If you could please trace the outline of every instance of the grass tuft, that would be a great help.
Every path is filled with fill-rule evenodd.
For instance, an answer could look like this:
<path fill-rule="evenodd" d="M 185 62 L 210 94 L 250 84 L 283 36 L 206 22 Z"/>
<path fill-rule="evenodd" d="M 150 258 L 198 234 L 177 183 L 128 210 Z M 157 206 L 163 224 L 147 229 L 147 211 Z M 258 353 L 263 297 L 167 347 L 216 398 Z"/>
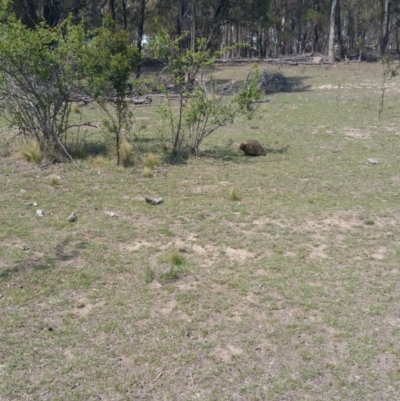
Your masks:
<path fill-rule="evenodd" d="M 123 167 L 127 167 L 131 166 L 132 162 L 131 160 L 133 149 L 133 148 L 132 144 L 125 140 L 121 140 L 123 141 L 120 144 L 120 162 Z"/>
<path fill-rule="evenodd" d="M 155 274 L 154 270 L 150 265 L 146 265 L 143 271 L 143 279 L 144 283 L 149 284 L 155 279 Z"/>
<path fill-rule="evenodd" d="M 145 167 L 143 170 L 143 177 L 148 178 L 154 177 L 153 176 L 153 170 L 148 167 Z"/>
<path fill-rule="evenodd" d="M 177 252 L 174 252 L 168 256 L 167 255 L 163 256 L 160 260 L 160 264 L 157 270 L 157 280 L 162 284 L 167 284 L 165 283 L 176 281 L 179 277 L 181 273 L 185 270 L 185 266 L 186 262 L 183 256 Z"/>
<path fill-rule="evenodd" d="M 185 259 L 184 258 L 181 254 L 177 253 L 173 253 L 170 258 L 172 265 L 176 266 L 180 266 L 184 264 L 185 263 Z"/>
<path fill-rule="evenodd" d="M 160 166 L 161 164 L 160 157 L 152 153 L 148 153 L 144 158 L 144 163 L 147 168 L 154 169 L 154 167 Z"/>
<path fill-rule="evenodd" d="M 235 187 L 234 187 L 230 189 L 229 194 L 229 199 L 232 201 L 237 201 L 241 200 L 241 198 L 237 192 Z"/>
<path fill-rule="evenodd" d="M 54 176 L 50 178 L 50 185 L 53 187 L 57 187 L 57 186 L 59 182 L 57 177 Z"/>
<path fill-rule="evenodd" d="M 159 274 L 157 276 L 158 281 L 162 284 L 167 284 L 165 283 L 176 281 L 179 277 L 180 269 L 176 268 L 178 267 L 174 265 L 167 265 L 163 264 L 165 265 L 161 265 L 159 270 L 160 270 Z"/>
<path fill-rule="evenodd" d="M 22 144 L 20 151 L 20 154 L 23 159 L 29 162 L 33 162 L 37 164 L 40 164 L 42 159 L 42 154 L 39 142 L 33 139 L 26 141 Z"/>
<path fill-rule="evenodd" d="M 104 166 L 109 163 L 109 160 L 105 157 L 101 155 L 94 156 L 90 155 L 88 158 L 88 163 L 95 166 Z"/>

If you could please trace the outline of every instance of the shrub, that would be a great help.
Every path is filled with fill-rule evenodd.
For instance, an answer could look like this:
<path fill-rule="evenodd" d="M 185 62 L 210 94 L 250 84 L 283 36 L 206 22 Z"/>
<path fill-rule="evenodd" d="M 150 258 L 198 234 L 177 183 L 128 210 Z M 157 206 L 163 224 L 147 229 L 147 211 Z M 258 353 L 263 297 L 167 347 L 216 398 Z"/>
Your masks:
<path fill-rule="evenodd" d="M 0 112 L 11 126 L 16 126 L 24 136 L 41 142 L 43 146 L 50 145 L 64 151 L 67 133 L 70 127 L 69 118 L 72 104 L 73 90 L 81 79 L 76 63 L 83 48 L 84 38 L 84 24 L 74 25 L 69 17 L 57 26 L 51 28 L 44 24 L 37 25 L 33 31 L 14 17 L 10 16 L 6 23 L 0 23 L 0 95 L 5 101 L 0 103 Z"/>
<path fill-rule="evenodd" d="M 86 92 L 89 93 L 98 104 L 107 117 L 104 126 L 114 142 L 117 160 L 117 165 L 124 164 L 123 156 L 121 155 L 122 135 L 123 130 L 129 131 L 132 123 L 132 113 L 126 100 L 126 93 L 132 90 L 131 72 L 137 68 L 140 63 L 140 55 L 136 47 L 129 44 L 128 32 L 124 30 L 115 30 L 113 21 L 108 19 L 105 26 L 96 30 L 89 46 L 84 47 L 84 52 L 81 63 L 86 75 L 87 83 Z"/>
<path fill-rule="evenodd" d="M 156 57 L 164 59 L 169 70 L 174 76 L 174 83 L 179 92 L 179 109 L 178 113 L 169 95 L 166 91 L 166 105 L 161 108 L 162 117 L 171 132 L 172 156 L 180 158 L 193 154 L 198 155 L 200 145 L 204 139 L 220 128 L 233 123 L 236 116 L 240 114 L 245 114 L 250 118 L 254 111 L 254 102 L 260 98 L 261 92 L 258 87 L 260 79 L 257 67 L 255 68 L 251 78 L 236 96 L 227 99 L 217 91 L 215 79 L 212 79 L 208 82 L 200 82 L 198 86 L 194 83 L 200 70 L 214 62 L 227 48 L 213 53 L 206 47 L 206 39 L 202 38 L 197 41 L 196 50 L 186 49 L 181 52 L 181 44 L 187 33 L 173 40 L 166 31 L 159 31 L 150 50 Z"/>

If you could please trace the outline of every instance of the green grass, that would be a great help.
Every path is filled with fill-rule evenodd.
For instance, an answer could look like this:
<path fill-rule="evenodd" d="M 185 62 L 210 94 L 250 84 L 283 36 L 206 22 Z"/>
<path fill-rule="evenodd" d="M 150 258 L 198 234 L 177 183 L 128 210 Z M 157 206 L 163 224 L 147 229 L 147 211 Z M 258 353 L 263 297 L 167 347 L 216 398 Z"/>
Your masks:
<path fill-rule="evenodd" d="M 382 121 L 378 121 L 380 66 L 373 64 L 350 65 L 280 68 L 281 72 L 301 85 L 292 92 L 269 95 L 270 102 L 261 104 L 254 120 L 240 119 L 206 139 L 201 147 L 203 156 L 165 167 L 165 172 L 155 171 L 152 179 L 143 178 L 143 166 L 122 169 L 101 154 L 77 161 L 83 172 L 70 163 L 49 166 L 46 170 L 10 157 L 0 157 L 2 183 L 0 221 L 0 400 L 134 400 L 286 400 L 396 400 L 399 393 L 400 324 L 399 249 L 399 93 L 396 80 L 390 81 Z M 163 100 L 157 98 L 150 107 L 134 108 L 136 129 L 146 123 L 137 140 L 141 153 L 152 153 L 159 146 L 162 127 L 157 107 Z M 290 145 L 287 152 L 270 151 L 263 157 L 245 157 L 239 149 L 240 142 L 256 139 L 267 149 L 278 150 Z M 215 67 L 211 69 L 217 80 L 244 79 L 249 66 Z M 81 107 L 79 118 L 102 120 L 92 105 Z M 164 202 L 156 207 L 145 203 L 144 196 L 163 196 Z M 228 198 L 231 187 L 240 194 L 241 202 L 233 202 Z M 49 183 L 49 174 L 62 177 L 55 189 Z M 73 224 L 65 220 L 75 210 L 79 219 Z M 44 210 L 44 218 L 36 217 L 36 208 Z M 101 149 L 94 134 L 92 148 Z M 366 159 L 375 157 L 380 163 L 372 165 Z M 115 211 L 117 218 L 108 217 L 105 211 Z M 36 200 L 38 208 L 24 205 Z"/>

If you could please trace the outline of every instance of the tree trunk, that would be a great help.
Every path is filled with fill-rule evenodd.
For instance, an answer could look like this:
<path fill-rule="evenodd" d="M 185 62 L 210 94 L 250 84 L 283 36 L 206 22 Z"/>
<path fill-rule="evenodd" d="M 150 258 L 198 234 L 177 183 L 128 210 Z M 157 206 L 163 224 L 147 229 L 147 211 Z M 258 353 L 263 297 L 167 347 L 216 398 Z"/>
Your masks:
<path fill-rule="evenodd" d="M 144 0 L 140 0 L 139 2 L 138 23 L 138 33 L 137 46 L 139 53 L 139 55 L 141 55 L 142 49 L 142 44 L 144 29 L 145 11 L 146 1 Z M 139 78 L 140 76 L 141 69 L 141 65 L 139 64 L 137 71 L 136 77 Z"/>
<path fill-rule="evenodd" d="M 332 63 L 335 61 L 334 41 L 335 35 L 335 24 L 336 10 L 337 4 L 339 0 L 332 0 L 331 14 L 330 19 L 330 32 L 329 36 L 328 57 L 328 61 Z"/>
<path fill-rule="evenodd" d="M 338 45 L 338 57 L 341 59 L 345 58 L 345 54 L 343 46 L 343 40 L 342 33 L 341 20 L 340 5 L 340 1 L 338 0 L 337 2 L 335 23 L 337 35 Z"/>
<path fill-rule="evenodd" d="M 49 26 L 53 27 L 57 25 L 60 19 L 60 12 L 59 1 L 57 0 L 46 0 L 43 6 L 43 15 L 46 22 Z"/>
<path fill-rule="evenodd" d="M 128 14 L 127 7 L 127 0 L 122 0 L 122 5 L 123 23 L 123 28 L 126 32 L 127 28 L 127 18 Z"/>
<path fill-rule="evenodd" d="M 195 14 L 195 6 L 196 5 L 192 4 L 192 17 L 191 26 L 191 30 L 190 41 L 191 39 L 190 47 L 193 52 L 195 51 L 196 47 L 196 33 Z"/>
<path fill-rule="evenodd" d="M 38 7 L 35 0 L 28 0 L 22 4 L 24 5 L 19 9 L 21 7 L 15 6 L 18 10 L 17 14 L 21 19 L 24 24 L 31 28 L 33 28 L 39 23 L 39 19 L 37 14 L 36 12 L 36 8 Z"/>
<path fill-rule="evenodd" d="M 110 15 L 112 19 L 114 22 L 114 24 L 116 19 L 115 8 L 115 0 L 110 0 L 109 3 L 109 9 Z"/>
<path fill-rule="evenodd" d="M 391 0 L 384 0 L 383 8 L 382 13 L 382 23 L 381 30 L 380 47 L 380 51 L 382 57 L 385 54 L 388 41 L 389 33 L 389 22 L 390 14 Z"/>

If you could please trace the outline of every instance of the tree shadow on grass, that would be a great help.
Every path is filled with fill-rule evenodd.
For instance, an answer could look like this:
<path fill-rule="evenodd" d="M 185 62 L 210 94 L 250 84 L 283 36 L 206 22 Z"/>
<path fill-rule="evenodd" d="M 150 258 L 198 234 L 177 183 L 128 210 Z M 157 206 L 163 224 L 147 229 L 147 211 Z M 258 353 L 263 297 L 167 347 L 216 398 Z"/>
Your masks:
<path fill-rule="evenodd" d="M 201 157 L 212 158 L 227 162 L 231 162 L 239 164 L 245 164 L 250 162 L 255 156 L 247 156 L 240 150 L 232 147 L 233 141 L 231 141 L 225 146 L 217 146 L 212 149 L 201 152 Z M 265 155 L 259 157 L 264 157 L 270 154 L 286 154 L 289 148 L 289 144 L 285 146 L 280 148 L 268 148 L 264 147 Z"/>
<path fill-rule="evenodd" d="M 311 84 L 308 85 L 303 82 L 306 80 L 311 78 L 309 77 L 290 77 L 285 79 L 287 79 L 287 89 L 284 89 L 280 91 L 283 92 L 305 92 L 310 90 L 312 86 Z"/>
<path fill-rule="evenodd" d="M 266 95 L 272 95 L 278 93 L 305 92 L 311 90 L 311 85 L 307 85 L 305 81 L 311 78 L 305 76 L 287 77 L 278 71 L 264 71 L 261 75 L 259 87 Z M 238 81 L 226 79 L 217 79 L 213 81 L 218 94 L 225 96 L 233 95 L 239 93 L 241 89 L 246 87 L 249 81 L 245 80 L 238 80 Z"/>
<path fill-rule="evenodd" d="M 211 149 L 203 151 L 202 150 L 200 157 L 217 159 L 225 162 L 229 162 L 236 163 L 238 164 L 242 162 L 242 155 L 235 149 L 227 147 L 220 146 L 216 146 Z"/>
<path fill-rule="evenodd" d="M 81 250 L 86 248 L 87 244 L 86 242 L 78 242 L 71 244 L 67 239 L 55 246 L 55 256 L 46 255 L 40 258 L 33 256 L 29 256 L 23 261 L 19 262 L 13 266 L 0 269 L 0 280 L 9 280 L 13 275 L 22 274 L 28 271 L 45 271 L 54 267 L 57 262 L 62 262 L 69 261 L 78 257 Z"/>
<path fill-rule="evenodd" d="M 46 256 L 40 259 L 34 257 L 29 259 L 29 257 L 25 260 L 18 263 L 12 267 L 7 267 L 1 270 L 0 271 L 0 280 L 8 280 L 13 276 L 17 274 L 22 274 L 30 270 L 38 271 L 42 271 L 50 269 L 54 266 L 56 261 L 53 257 Z"/>

